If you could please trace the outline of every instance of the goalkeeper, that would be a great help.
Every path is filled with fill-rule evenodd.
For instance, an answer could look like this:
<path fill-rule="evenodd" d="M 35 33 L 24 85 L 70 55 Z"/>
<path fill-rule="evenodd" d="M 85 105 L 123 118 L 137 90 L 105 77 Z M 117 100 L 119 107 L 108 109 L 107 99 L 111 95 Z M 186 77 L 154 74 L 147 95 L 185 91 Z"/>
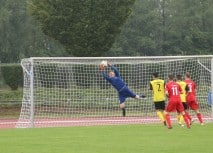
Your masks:
<path fill-rule="evenodd" d="M 114 66 L 109 63 L 106 64 L 110 67 L 111 67 L 111 70 L 108 75 L 106 73 L 103 65 L 100 64 L 100 67 L 102 75 L 117 91 L 118 92 L 119 102 L 120 109 L 122 109 L 122 114 L 125 118 L 126 114 L 125 103 L 126 98 L 131 97 L 136 99 L 145 98 L 145 96 L 141 96 L 137 95 L 128 88 L 126 84 L 122 79 L 120 75 L 118 70 L 117 70 L 115 66 Z"/>

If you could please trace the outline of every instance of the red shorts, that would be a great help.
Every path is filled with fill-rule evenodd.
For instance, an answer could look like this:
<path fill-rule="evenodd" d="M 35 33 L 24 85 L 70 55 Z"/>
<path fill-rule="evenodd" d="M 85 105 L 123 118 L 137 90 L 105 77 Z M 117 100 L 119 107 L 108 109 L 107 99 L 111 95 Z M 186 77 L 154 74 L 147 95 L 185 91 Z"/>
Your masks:
<path fill-rule="evenodd" d="M 198 104 L 196 100 L 190 100 L 192 101 L 187 101 L 187 103 L 188 107 L 192 109 L 193 110 L 198 110 L 199 108 Z"/>
<path fill-rule="evenodd" d="M 179 112 L 183 112 L 184 110 L 183 104 L 179 101 L 169 101 L 167 107 L 166 108 L 166 112 L 173 112 L 178 111 Z"/>

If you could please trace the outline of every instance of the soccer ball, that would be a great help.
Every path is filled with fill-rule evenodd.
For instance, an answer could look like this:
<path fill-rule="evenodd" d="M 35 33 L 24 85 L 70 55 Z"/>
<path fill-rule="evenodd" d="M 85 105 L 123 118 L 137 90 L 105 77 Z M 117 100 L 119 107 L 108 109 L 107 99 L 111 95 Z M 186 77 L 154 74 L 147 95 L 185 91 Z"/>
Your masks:
<path fill-rule="evenodd" d="M 104 60 L 101 62 L 101 66 L 102 64 L 105 68 L 106 67 L 108 66 L 108 62 Z"/>

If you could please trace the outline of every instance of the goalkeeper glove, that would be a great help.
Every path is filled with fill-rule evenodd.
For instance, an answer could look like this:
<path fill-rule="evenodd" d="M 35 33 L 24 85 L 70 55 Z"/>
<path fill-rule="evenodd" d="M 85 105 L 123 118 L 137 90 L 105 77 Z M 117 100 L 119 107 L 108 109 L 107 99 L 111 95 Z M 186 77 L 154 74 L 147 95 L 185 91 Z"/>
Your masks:
<path fill-rule="evenodd" d="M 101 71 L 104 71 L 105 69 L 103 65 L 101 64 L 100 63 L 99 67 Z"/>
<path fill-rule="evenodd" d="M 110 64 L 107 60 L 107 66 L 110 67 L 113 65 L 111 64 Z"/>

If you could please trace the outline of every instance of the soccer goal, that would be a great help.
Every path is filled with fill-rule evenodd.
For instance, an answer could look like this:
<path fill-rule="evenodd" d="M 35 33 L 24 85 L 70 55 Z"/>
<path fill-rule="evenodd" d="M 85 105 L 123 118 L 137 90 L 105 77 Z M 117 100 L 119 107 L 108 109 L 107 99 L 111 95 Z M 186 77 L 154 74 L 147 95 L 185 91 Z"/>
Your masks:
<path fill-rule="evenodd" d="M 152 72 L 159 72 L 160 78 L 166 80 L 169 74 L 183 74 L 190 71 L 192 79 L 197 83 L 197 97 L 202 115 L 205 122 L 212 121 L 213 114 L 213 110 L 207 101 L 208 93 L 213 90 L 213 56 L 165 56 L 155 57 L 80 57 L 48 57 L 41 58 L 39 57 L 23 59 L 21 63 L 23 69 L 24 77 L 23 97 L 20 117 L 17 123 L 16 127 L 20 128 L 29 127 L 43 127 L 66 126 L 110 125 L 119 124 L 139 124 L 160 123 L 155 111 L 152 99 L 152 91 L 149 90 L 149 84 L 152 78 Z M 116 66 L 120 73 L 122 78 L 127 84 L 131 90 L 138 94 L 142 94 L 146 95 L 146 99 L 137 100 L 129 98 L 126 101 L 126 117 L 122 117 L 121 111 L 118 106 L 118 96 L 116 91 L 102 76 L 99 69 L 99 65 L 102 60 L 107 60 Z M 172 118 L 175 121 L 176 112 Z M 107 73 L 111 68 L 106 68 Z"/>

